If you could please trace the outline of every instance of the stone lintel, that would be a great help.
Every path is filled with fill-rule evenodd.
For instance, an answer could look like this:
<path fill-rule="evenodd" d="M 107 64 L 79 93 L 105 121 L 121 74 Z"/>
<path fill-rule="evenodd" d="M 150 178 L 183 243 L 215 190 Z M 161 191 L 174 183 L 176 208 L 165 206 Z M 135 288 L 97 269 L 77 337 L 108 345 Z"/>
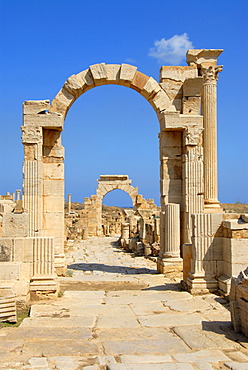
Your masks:
<path fill-rule="evenodd" d="M 182 82 L 187 78 L 194 78 L 198 76 L 198 71 L 196 67 L 197 66 L 191 65 L 193 66 L 162 66 L 160 69 L 160 80 L 161 84 L 165 80 L 169 79 Z"/>
<path fill-rule="evenodd" d="M 213 66 L 217 64 L 217 59 L 219 55 L 223 52 L 223 49 L 189 49 L 186 55 L 186 62 L 187 62 L 189 66 L 208 66 L 212 65 Z"/>
<path fill-rule="evenodd" d="M 100 179 L 96 180 L 99 182 L 100 181 L 110 182 L 115 181 L 130 181 L 128 175 L 100 175 Z"/>
<path fill-rule="evenodd" d="M 187 128 L 203 128 L 203 117 L 200 115 L 185 115 L 181 114 L 178 112 L 165 112 L 159 116 L 160 126 L 161 131 L 168 130 L 184 130 Z"/>
<path fill-rule="evenodd" d="M 23 106 L 23 113 L 26 114 L 36 114 L 41 112 L 46 111 L 50 108 L 50 101 L 48 100 L 31 100 L 29 101 L 24 101 Z"/>

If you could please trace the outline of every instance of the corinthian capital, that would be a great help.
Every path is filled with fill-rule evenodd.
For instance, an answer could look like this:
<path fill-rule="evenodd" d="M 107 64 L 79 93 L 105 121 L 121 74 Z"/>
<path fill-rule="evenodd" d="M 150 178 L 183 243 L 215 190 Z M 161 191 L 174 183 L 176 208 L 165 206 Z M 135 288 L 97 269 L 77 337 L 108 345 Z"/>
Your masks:
<path fill-rule="evenodd" d="M 218 73 L 222 71 L 223 66 L 221 65 L 219 66 L 214 66 L 202 67 L 201 69 L 201 73 L 203 77 L 204 81 L 204 83 L 215 83 L 218 79 Z"/>

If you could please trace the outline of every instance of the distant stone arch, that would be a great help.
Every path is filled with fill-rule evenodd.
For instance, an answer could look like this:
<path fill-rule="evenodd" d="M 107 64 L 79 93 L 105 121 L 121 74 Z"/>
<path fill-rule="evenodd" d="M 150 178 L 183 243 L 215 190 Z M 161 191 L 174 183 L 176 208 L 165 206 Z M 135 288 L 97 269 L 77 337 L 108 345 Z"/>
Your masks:
<path fill-rule="evenodd" d="M 117 189 L 122 190 L 128 194 L 131 198 L 134 209 L 145 208 L 145 209 L 150 208 L 155 206 L 153 199 L 144 199 L 142 195 L 138 193 L 138 187 L 134 187 L 131 185 L 132 181 L 127 175 L 101 175 L 98 180 L 98 186 L 96 192 L 96 194 L 91 196 L 91 198 L 84 198 L 84 205 L 85 209 L 88 213 L 88 218 L 89 222 L 88 227 L 90 236 L 98 235 L 99 237 L 102 233 L 102 201 L 105 195 L 110 192 Z"/>
<path fill-rule="evenodd" d="M 98 186 L 96 192 L 97 197 L 102 201 L 102 200 L 106 194 L 112 191 L 117 189 L 122 190 L 127 193 L 130 197 L 132 201 L 133 207 L 135 207 L 137 202 L 138 190 L 137 186 L 136 188 L 131 185 L 132 180 L 129 179 L 128 175 L 101 175 L 99 180 L 98 181 Z"/>

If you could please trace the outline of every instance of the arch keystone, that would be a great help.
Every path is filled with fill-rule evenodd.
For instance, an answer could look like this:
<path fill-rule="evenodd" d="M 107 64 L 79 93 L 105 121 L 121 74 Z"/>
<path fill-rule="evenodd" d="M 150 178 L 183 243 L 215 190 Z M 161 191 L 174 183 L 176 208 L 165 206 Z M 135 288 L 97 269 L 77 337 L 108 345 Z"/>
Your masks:
<path fill-rule="evenodd" d="M 109 83 L 118 83 L 120 79 L 120 71 L 121 65 L 117 64 L 107 64 L 109 65 L 105 65 L 106 75 L 107 75 L 106 82 Z"/>

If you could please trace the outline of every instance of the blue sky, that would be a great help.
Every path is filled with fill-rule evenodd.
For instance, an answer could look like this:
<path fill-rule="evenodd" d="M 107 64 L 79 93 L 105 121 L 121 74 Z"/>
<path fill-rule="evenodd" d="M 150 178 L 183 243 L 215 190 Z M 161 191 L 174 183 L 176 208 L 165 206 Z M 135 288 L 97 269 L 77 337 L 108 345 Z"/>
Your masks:
<path fill-rule="evenodd" d="M 23 151 L 21 142 L 22 104 L 25 100 L 53 99 L 67 78 L 97 63 L 129 63 L 137 66 L 139 71 L 158 80 L 161 65 L 169 64 L 149 55 L 156 42 L 186 33 L 194 48 L 224 48 L 218 62 L 224 66 L 218 82 L 218 144 L 219 198 L 221 202 L 248 202 L 248 130 L 246 109 L 247 103 L 247 30 L 248 2 L 244 0 L 217 2 L 212 0 L 202 3 L 198 1 L 134 0 L 119 1 L 115 0 L 77 0 L 50 0 L 36 1 L 0 0 L 0 191 L 0 195 L 21 187 Z M 63 139 L 66 155 L 66 193 L 71 192 L 73 201 L 82 201 L 84 197 L 94 194 L 100 174 L 116 173 L 128 175 L 146 198 L 154 198 L 159 205 L 159 172 L 158 135 L 159 125 L 154 111 L 147 101 L 135 91 L 121 86 L 103 86 L 92 89 L 80 97 L 71 108 L 66 119 Z M 105 203 L 111 205 L 130 205 L 130 198 L 123 192 L 114 191 L 105 196 Z M 185 59 L 178 64 L 185 66 Z"/>

